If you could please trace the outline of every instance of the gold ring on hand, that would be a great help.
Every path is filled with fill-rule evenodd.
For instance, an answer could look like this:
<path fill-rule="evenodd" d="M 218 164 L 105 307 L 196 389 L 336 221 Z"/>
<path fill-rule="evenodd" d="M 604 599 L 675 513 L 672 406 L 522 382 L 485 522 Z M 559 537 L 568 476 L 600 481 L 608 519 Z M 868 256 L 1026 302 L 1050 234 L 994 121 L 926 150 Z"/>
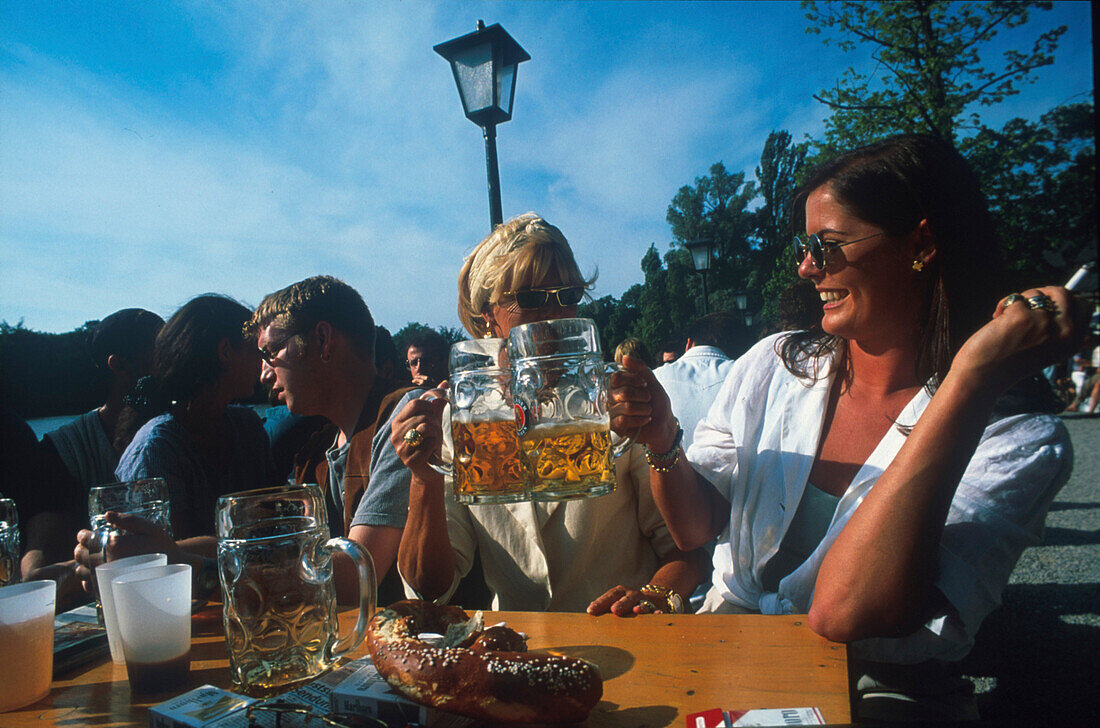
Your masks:
<path fill-rule="evenodd" d="M 1054 314 L 1058 314 L 1058 308 L 1054 301 L 1048 296 L 1042 293 L 1040 293 L 1026 299 L 1030 309 L 1035 310 L 1044 310 Z"/>
<path fill-rule="evenodd" d="M 403 437 L 404 441 L 411 447 L 418 447 L 423 442 L 424 438 L 422 434 L 415 428 L 407 431 Z"/>
<path fill-rule="evenodd" d="M 655 604 L 648 600 L 644 599 L 639 601 L 639 605 L 650 612 L 656 612 L 657 608 Z"/>

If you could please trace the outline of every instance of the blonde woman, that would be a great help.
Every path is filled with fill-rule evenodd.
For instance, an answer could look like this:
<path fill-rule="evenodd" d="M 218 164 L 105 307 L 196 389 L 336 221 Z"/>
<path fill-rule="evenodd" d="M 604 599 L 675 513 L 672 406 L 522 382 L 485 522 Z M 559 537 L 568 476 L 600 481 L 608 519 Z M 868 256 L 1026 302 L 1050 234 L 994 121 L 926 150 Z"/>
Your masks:
<path fill-rule="evenodd" d="M 493 596 L 493 609 L 571 611 L 624 616 L 655 611 L 678 612 L 702 577 L 700 553 L 677 549 L 650 493 L 646 462 L 635 450 L 617 461 L 617 487 L 614 493 L 597 498 L 563 502 L 465 506 L 455 502 L 443 477 L 427 466 L 428 457 L 443 445 L 443 400 L 409 402 L 394 421 L 392 443 L 413 474 L 408 519 L 399 550 L 398 566 L 411 594 L 440 602 L 448 600 L 480 551 L 486 582 Z M 561 231 L 530 212 L 505 222 L 475 248 L 459 274 L 459 317 L 471 337 L 506 337 L 514 326 L 535 321 L 576 316 L 577 306 L 595 279 L 583 276 Z M 413 428 L 423 436 L 410 444 L 404 437 Z"/>

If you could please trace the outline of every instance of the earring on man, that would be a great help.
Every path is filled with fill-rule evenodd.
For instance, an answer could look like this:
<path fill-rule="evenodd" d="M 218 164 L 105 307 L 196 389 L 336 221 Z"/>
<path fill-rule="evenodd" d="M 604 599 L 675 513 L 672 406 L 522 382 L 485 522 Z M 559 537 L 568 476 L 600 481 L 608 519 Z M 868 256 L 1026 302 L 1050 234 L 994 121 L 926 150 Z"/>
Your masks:
<path fill-rule="evenodd" d="M 913 270 L 917 272 L 921 272 L 924 266 L 924 262 L 920 258 L 915 259 L 912 265 Z"/>

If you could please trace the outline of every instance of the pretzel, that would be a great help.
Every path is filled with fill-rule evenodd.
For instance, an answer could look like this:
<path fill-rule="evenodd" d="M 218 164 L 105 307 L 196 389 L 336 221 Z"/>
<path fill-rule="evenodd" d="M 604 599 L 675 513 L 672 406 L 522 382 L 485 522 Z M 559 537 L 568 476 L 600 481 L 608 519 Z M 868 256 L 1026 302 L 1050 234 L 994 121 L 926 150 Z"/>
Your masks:
<path fill-rule="evenodd" d="M 481 720 L 527 723 L 569 723 L 583 720 L 602 696 L 602 679 L 596 666 L 583 660 L 560 656 L 527 654 L 524 636 L 502 625 L 484 629 L 480 611 L 471 619 L 461 608 L 417 600 L 404 600 L 377 612 L 367 628 L 367 639 L 373 664 L 389 685 L 404 696 L 421 704 Z M 445 635 L 438 647 L 420 639 L 418 635 L 429 632 Z"/>

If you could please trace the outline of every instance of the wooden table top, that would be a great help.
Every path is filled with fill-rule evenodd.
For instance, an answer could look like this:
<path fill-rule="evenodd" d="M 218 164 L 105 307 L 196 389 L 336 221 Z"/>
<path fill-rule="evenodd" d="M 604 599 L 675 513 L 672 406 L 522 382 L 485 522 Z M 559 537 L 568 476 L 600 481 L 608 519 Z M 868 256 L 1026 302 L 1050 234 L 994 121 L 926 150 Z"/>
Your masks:
<path fill-rule="evenodd" d="M 829 724 L 850 722 L 846 647 L 821 638 L 809 629 L 803 617 L 747 615 L 649 615 L 627 618 L 568 613 L 486 612 L 486 625 L 502 621 L 529 636 L 529 648 L 584 658 L 598 665 L 604 678 L 604 697 L 583 725 L 593 728 L 608 726 L 684 726 L 686 715 L 713 708 L 732 709 L 818 707 Z M 0 724 L 13 727 L 46 725 L 148 726 L 148 707 L 172 696 L 132 700 L 124 666 L 112 664 L 109 656 L 53 681 L 50 696 L 30 707 L 0 715 Z M 219 612 L 207 612 L 194 617 L 190 688 L 207 683 L 231 689 Z M 353 611 L 341 612 L 341 633 L 354 625 Z M 366 654 L 365 643 L 351 653 L 355 658 Z"/>

